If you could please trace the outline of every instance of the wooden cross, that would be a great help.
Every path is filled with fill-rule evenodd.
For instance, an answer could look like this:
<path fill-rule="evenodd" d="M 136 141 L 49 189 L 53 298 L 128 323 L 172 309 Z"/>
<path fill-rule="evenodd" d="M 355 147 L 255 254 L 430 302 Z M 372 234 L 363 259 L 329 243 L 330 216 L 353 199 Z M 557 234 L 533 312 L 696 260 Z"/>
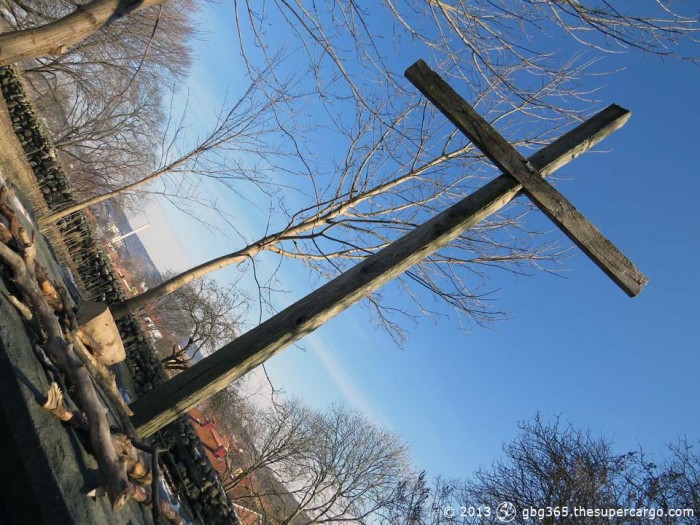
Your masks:
<path fill-rule="evenodd" d="M 577 157 L 624 125 L 630 115 L 629 111 L 613 104 L 530 157 L 526 161 L 424 64 L 420 62 L 408 69 L 412 83 L 419 77 L 429 79 L 426 89 L 434 102 L 447 93 L 450 117 L 479 139 L 479 145 L 508 174 L 502 175 L 324 285 L 168 381 L 140 397 L 129 406 L 134 413 L 132 421 L 140 437 L 152 434 L 282 350 L 316 329 L 335 316 L 441 248 L 514 199 L 523 189 L 530 194 L 537 194 L 545 207 L 560 222 L 566 222 L 579 244 L 587 246 L 596 243 L 596 253 L 616 279 L 631 291 L 640 289 L 646 280 L 619 251 L 611 251 L 608 242 L 583 217 L 585 236 L 581 231 L 579 215 L 570 215 L 572 206 L 547 184 L 543 190 L 532 182 L 532 176 L 545 177 Z M 434 92 L 436 78 L 441 82 L 439 95 Z M 498 140 L 499 148 L 492 146 L 491 139 Z M 521 183 L 511 171 L 526 182 Z"/>
<path fill-rule="evenodd" d="M 428 67 L 424 61 L 420 60 L 405 71 L 405 76 L 501 170 L 518 181 L 532 201 L 621 288 L 631 297 L 638 295 L 648 280 L 625 255 L 606 238 L 558 191 L 545 180 L 540 172 L 509 143 L 438 75 Z"/>

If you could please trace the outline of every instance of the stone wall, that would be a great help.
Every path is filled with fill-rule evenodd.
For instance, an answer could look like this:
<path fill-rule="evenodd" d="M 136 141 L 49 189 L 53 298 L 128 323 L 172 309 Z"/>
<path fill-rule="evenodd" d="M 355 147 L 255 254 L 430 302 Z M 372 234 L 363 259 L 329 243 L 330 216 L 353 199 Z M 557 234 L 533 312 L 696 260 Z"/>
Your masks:
<path fill-rule="evenodd" d="M 58 211 L 75 202 L 70 183 L 61 166 L 50 140 L 48 132 L 25 94 L 19 77 L 11 67 L 2 67 L 0 71 L 0 86 L 6 101 L 12 124 L 37 179 L 42 194 L 50 211 Z M 127 299 L 118 277 L 104 251 L 97 242 L 93 226 L 85 213 L 78 212 L 58 222 L 57 227 L 70 250 L 70 270 L 78 274 L 82 296 L 86 299 L 100 301 L 110 304 Z M 118 323 L 123 340 L 127 341 L 127 364 L 132 371 L 139 371 L 134 382 L 137 395 L 166 380 L 163 368 L 156 356 L 155 349 L 143 332 L 135 317 L 131 316 Z"/>
<path fill-rule="evenodd" d="M 42 195 L 50 211 L 58 211 L 75 202 L 69 180 L 61 166 L 47 130 L 24 91 L 20 78 L 12 67 L 0 67 L 0 89 L 5 99 L 13 126 L 36 177 Z M 229 512 L 229 505 L 201 444 L 185 417 L 163 430 L 160 437 L 171 450 L 182 480 L 186 480 L 182 495 L 186 497 L 192 509 L 201 516 L 207 524 L 240 525 L 235 513 Z M 63 240 L 69 249 L 71 271 L 76 273 L 83 297 L 111 304 L 126 298 L 118 277 L 105 253 L 98 243 L 92 224 L 84 212 L 78 212 L 56 223 Z M 141 328 L 136 316 L 129 316 L 117 322 L 126 350 L 126 361 L 137 395 L 147 392 L 167 379 L 154 347 Z"/>

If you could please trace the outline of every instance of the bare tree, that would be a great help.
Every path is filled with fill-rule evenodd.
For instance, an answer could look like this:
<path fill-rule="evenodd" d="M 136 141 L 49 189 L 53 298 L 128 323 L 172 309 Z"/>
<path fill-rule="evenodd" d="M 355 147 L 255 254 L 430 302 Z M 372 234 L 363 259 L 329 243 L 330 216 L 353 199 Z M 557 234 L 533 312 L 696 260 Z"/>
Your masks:
<path fill-rule="evenodd" d="M 404 481 L 410 466 L 405 448 L 398 441 L 396 436 L 378 427 L 359 414 L 339 406 L 333 406 L 322 412 L 313 411 L 295 401 L 286 401 L 264 411 L 258 409 L 248 413 L 244 425 L 252 442 L 243 460 L 247 467 L 225 485 L 229 489 L 254 474 L 256 481 L 247 486 L 245 494 L 238 499 L 244 504 L 260 510 L 269 523 L 289 524 L 296 523 L 330 523 L 342 521 L 363 522 L 397 501 L 397 492 L 405 489 Z"/>
<path fill-rule="evenodd" d="M 79 6 L 74 11 L 44 25 L 28 29 L 0 34 L 0 64 L 5 65 L 47 55 L 62 55 L 72 46 L 80 42 L 104 26 L 139 10 L 163 4 L 166 0 L 95 0 Z"/>
<path fill-rule="evenodd" d="M 663 14 L 623 14 L 609 6 L 589 7 L 573 2 L 523 2 L 514 7 L 507 2 L 411 2 L 405 5 L 386 0 L 381 12 L 352 3 L 325 2 L 308 6 L 301 2 L 270 2 L 274 11 L 243 1 L 235 2 L 242 49 L 255 79 L 256 101 L 242 113 L 223 113 L 210 135 L 193 147 L 179 150 L 163 145 L 164 158 L 147 177 L 43 219 L 45 224 L 98 201 L 142 188 L 146 184 L 168 173 L 179 177 L 188 172 L 225 179 L 251 176 L 250 165 L 239 166 L 240 153 L 260 154 L 271 146 L 262 139 L 286 135 L 297 155 L 279 172 L 307 178 L 306 201 L 290 211 L 283 201 L 275 205 L 279 213 L 268 218 L 267 229 L 255 238 L 246 238 L 234 251 L 178 275 L 156 288 L 112 307 L 116 318 L 133 311 L 205 274 L 231 264 L 252 264 L 265 252 L 302 261 L 323 277 L 335 275 L 347 265 L 372 253 L 473 188 L 475 181 L 486 173 L 475 150 L 414 95 L 389 67 L 387 58 L 413 40 L 433 56 L 438 68 L 464 83 L 482 112 L 521 147 L 545 143 L 562 126 L 578 117 L 588 94 L 576 86 L 591 64 L 577 55 L 582 48 L 594 57 L 627 46 L 666 57 L 677 40 L 690 41 L 698 28 L 694 18 L 666 10 Z M 484 267 L 492 265 L 524 273 L 561 254 L 552 244 L 536 244 L 518 221 L 523 211 L 509 212 L 469 233 L 410 272 L 400 283 L 423 315 L 434 313 L 422 291 L 426 290 L 468 318 L 485 323 L 499 313 L 490 307 L 484 288 Z M 322 130 L 345 149 L 331 164 L 316 161 L 310 152 L 323 146 L 321 133 L 299 134 L 291 110 L 285 76 L 276 61 L 280 50 L 266 38 L 267 24 L 274 24 L 299 41 L 302 60 L 294 61 L 301 87 L 319 94 L 333 126 Z M 377 322 L 403 337 L 395 314 L 407 311 L 385 306 L 377 294 L 368 300 Z M 546 34 L 568 37 L 580 46 L 567 55 L 548 49 L 535 37 Z M 392 39 L 380 39 L 388 18 L 394 32 Z M 249 34 L 263 56 L 256 56 L 245 36 Z M 343 52 L 343 42 L 352 42 L 349 52 Z M 250 114 L 263 128 L 250 125 Z M 236 159 L 227 148 L 238 149 Z"/>
<path fill-rule="evenodd" d="M 547 423 L 541 416 L 520 424 L 520 435 L 503 447 L 504 457 L 464 478 L 451 479 L 438 476 L 429 483 L 425 472 L 415 472 L 395 437 L 347 409 L 335 406 L 323 412 L 312 411 L 296 401 L 284 401 L 264 410 L 232 391 L 223 391 L 212 398 L 212 405 L 224 426 L 245 449 L 233 452 L 229 458 L 231 469 L 224 487 L 245 505 L 262 513 L 268 523 L 296 524 L 347 521 L 365 524 L 404 525 L 481 525 L 498 521 L 500 503 L 510 502 L 516 511 L 512 523 L 526 525 L 534 520 L 548 525 L 614 523 L 633 525 L 674 524 L 691 525 L 700 523 L 700 457 L 687 439 L 668 446 L 668 453 L 657 463 L 641 450 L 617 453 L 608 440 L 560 422 L 558 417 Z M 634 513 L 619 518 L 581 514 L 580 509 L 635 509 Z M 687 509 L 685 516 L 671 516 L 668 509 Z"/>
<path fill-rule="evenodd" d="M 515 511 L 513 523 L 523 525 L 538 521 L 547 525 L 568 524 L 604 524 L 613 523 L 641 525 L 681 523 L 690 525 L 698 523 L 700 487 L 697 476 L 700 459 L 687 442 L 683 441 L 669 447 L 670 454 L 657 465 L 641 450 L 617 454 L 608 440 L 560 423 L 559 418 L 547 423 L 538 415 L 535 419 L 520 425 L 521 434 L 503 447 L 505 457 L 463 479 L 436 479 L 430 489 L 430 505 L 426 505 L 422 523 L 433 525 L 493 523 L 499 516 L 499 505 L 504 502 L 512 504 Z M 634 512 L 625 516 L 588 515 L 581 512 L 587 509 L 602 511 L 633 508 Z M 691 516 L 669 516 L 668 509 L 691 509 Z"/>
<path fill-rule="evenodd" d="M 53 136 L 53 141 L 58 157 L 70 178 L 74 197 L 91 197 L 105 193 L 106 189 L 115 189 L 138 180 L 153 169 L 156 161 L 154 152 L 158 145 L 157 138 L 160 134 L 164 116 L 160 105 L 162 94 L 139 83 L 130 87 L 127 93 L 117 97 L 102 96 L 88 98 L 79 93 L 67 94 L 58 86 L 46 96 L 38 94 L 36 100 Z"/>
<path fill-rule="evenodd" d="M 222 110 L 208 132 L 192 141 L 187 141 L 183 136 L 185 115 L 177 121 L 169 121 L 159 148 L 160 158 L 150 173 L 133 182 L 67 207 L 40 219 L 42 225 L 54 223 L 76 212 L 109 199 L 143 190 L 144 187 L 164 177 L 171 178 L 175 187 L 187 187 L 186 179 L 191 179 L 190 185 L 195 186 L 200 177 L 213 179 L 233 189 L 236 182 L 245 181 L 260 187 L 266 183 L 264 173 L 268 166 L 261 159 L 270 161 L 277 155 L 282 154 L 276 144 L 266 142 L 272 136 L 277 136 L 279 128 L 271 109 L 282 100 L 287 101 L 294 96 L 288 91 L 280 92 L 273 98 L 261 93 L 257 87 L 263 81 L 264 73 L 250 82 L 243 94 L 232 104 Z M 174 196 L 161 189 L 156 191 L 165 196 Z"/>
<path fill-rule="evenodd" d="M 267 231 L 225 255 L 199 265 L 134 298 L 112 306 L 118 318 L 187 283 L 191 279 L 231 264 L 252 264 L 264 252 L 301 260 L 324 278 L 335 275 L 348 264 L 372 253 L 472 188 L 487 172 L 473 148 L 422 103 L 390 67 L 388 58 L 412 41 L 433 57 L 431 63 L 461 84 L 480 110 L 517 144 L 524 147 L 545 143 L 565 125 L 579 118 L 584 107 L 590 107 L 589 93 L 578 84 L 598 56 L 630 47 L 667 57 L 677 40 L 692 41 L 699 25 L 692 17 L 667 11 L 661 14 L 623 14 L 606 5 L 594 8 L 571 2 L 523 2 L 514 7 L 508 2 L 410 2 L 404 5 L 387 0 L 382 7 L 363 7 L 354 2 L 321 2 L 308 7 L 303 1 L 265 3 L 266 7 L 242 0 L 235 3 L 242 49 L 252 72 L 267 66 L 279 50 L 267 29 L 284 30 L 299 43 L 294 68 L 305 72 L 302 86 L 317 93 L 335 127 L 322 130 L 345 149 L 324 168 L 310 151 L 323 149 L 323 137 L 310 133 L 311 145 L 293 131 L 294 121 L 281 125 L 301 153 L 301 160 L 287 169 L 307 176 L 306 203 L 287 210 L 283 202 L 275 206 L 281 212 L 267 220 Z M 524 272 L 562 254 L 551 245 L 538 244 L 522 230 L 521 211 L 507 213 L 471 232 L 408 274 L 400 283 L 423 315 L 432 311 L 421 291 L 428 290 L 457 311 L 480 323 L 494 318 L 484 288 L 485 266 L 500 266 Z M 398 331 L 397 309 L 384 308 L 377 294 L 368 300 L 378 323 Z M 544 34 L 571 38 L 572 48 L 569 55 L 542 47 Z M 278 71 L 265 78 L 265 89 L 275 92 Z M 377 38 L 386 33 L 387 20 L 392 26 L 392 38 Z M 583 50 L 591 56 L 585 60 L 579 56 Z"/>
<path fill-rule="evenodd" d="M 215 281 L 207 279 L 201 279 L 194 282 L 148 307 L 143 313 L 158 321 L 158 326 L 179 340 L 179 344 L 172 349 L 172 353 L 161 360 L 166 367 L 172 369 L 183 369 L 197 354 L 214 352 L 222 343 L 236 338 L 248 305 L 248 299 L 244 293 L 237 289 L 235 284 L 221 285 Z"/>
<path fill-rule="evenodd" d="M 425 523 L 424 518 L 428 511 L 428 504 L 431 490 L 428 483 L 426 471 L 415 473 L 410 473 L 398 481 L 392 498 L 365 520 L 359 520 L 362 524 L 391 525 L 421 525 Z"/>
<path fill-rule="evenodd" d="M 170 86 L 184 78 L 191 62 L 190 40 L 197 35 L 196 25 L 198 5 L 194 0 L 172 0 L 159 2 L 157 9 L 141 9 L 131 12 L 128 17 L 113 17 L 110 23 L 58 56 L 39 57 L 21 64 L 22 69 L 34 80 L 41 77 L 47 85 L 72 85 L 75 90 L 88 98 L 107 95 L 118 96 L 130 82 L 148 83 L 151 88 Z M 67 0 L 40 0 L 29 3 L 12 0 L 1 0 L 0 13 L 6 25 L 17 31 L 26 30 L 54 22 L 73 11 L 76 7 L 85 12 L 92 3 Z"/>
<path fill-rule="evenodd" d="M 328 102 L 349 97 L 366 109 L 373 107 L 373 97 L 392 96 L 403 87 L 391 65 L 392 59 L 406 49 L 421 50 L 446 74 L 466 80 L 478 91 L 483 84 L 491 85 L 504 105 L 509 106 L 536 95 L 539 86 L 555 79 L 580 78 L 588 73 L 600 74 L 588 67 L 603 54 L 636 50 L 663 57 L 678 56 L 695 62 L 697 58 L 677 51 L 681 42 L 697 42 L 698 25 L 694 10 L 689 6 L 675 5 L 676 11 L 665 2 L 654 0 L 620 8 L 610 3 L 564 0 L 511 2 L 507 0 L 406 1 L 384 0 L 370 6 L 356 2 L 337 3 L 329 0 L 308 4 L 302 0 L 273 0 L 263 3 L 235 0 L 241 52 L 253 70 L 277 51 L 278 41 L 271 37 L 270 27 L 288 26 L 286 45 L 293 49 L 290 39 L 299 45 L 295 64 L 310 63 L 309 84 Z M 572 103 L 570 87 L 561 82 L 549 98 L 537 97 L 539 110 L 560 106 L 569 110 Z M 561 43 L 567 41 L 576 49 L 567 57 Z M 538 81 L 523 82 L 522 73 Z"/>
<path fill-rule="evenodd" d="M 261 410 L 249 401 L 238 397 L 232 402 L 229 394 L 225 406 L 218 409 L 229 432 L 248 445 L 242 453 L 237 450 L 230 451 L 229 462 L 231 466 L 227 479 L 222 482 L 226 490 L 233 490 L 251 476 L 266 469 L 275 469 L 291 457 L 304 455 L 309 447 L 307 427 L 311 412 L 297 400 L 278 404 L 267 410 Z"/>
<path fill-rule="evenodd" d="M 666 455 L 657 463 L 640 450 L 631 457 L 636 467 L 634 474 L 629 480 L 634 489 L 634 501 L 638 507 L 643 507 L 667 510 L 672 509 L 692 511 L 684 516 L 670 516 L 667 512 L 654 521 L 666 525 L 678 523 L 685 525 L 696 525 L 700 523 L 700 455 L 697 451 L 697 446 L 684 438 L 668 445 Z"/>
<path fill-rule="evenodd" d="M 154 9 L 142 10 L 114 21 L 59 56 L 41 57 L 21 64 L 27 86 L 36 106 L 49 128 L 58 157 L 72 181 L 74 196 L 80 200 L 102 194 L 138 180 L 157 167 L 159 140 L 166 117 L 163 110 L 164 97 L 182 81 L 188 70 L 191 57 L 190 44 L 196 33 L 197 6 L 192 0 L 174 0 Z M 12 0 L 0 0 L 0 14 L 7 25 L 18 30 L 39 26 L 60 18 L 75 8 L 75 3 L 65 0 L 25 3 Z"/>
<path fill-rule="evenodd" d="M 264 235 L 233 252 L 190 269 L 141 294 L 110 307 L 117 318 L 132 312 L 204 275 L 228 265 L 248 263 L 264 252 L 303 261 L 322 276 L 331 277 L 347 265 L 367 257 L 451 202 L 455 201 L 472 187 L 480 156 L 473 146 L 454 134 L 442 135 L 434 128 L 433 116 L 422 102 L 416 102 L 379 134 L 373 117 L 361 120 L 345 134 L 350 149 L 331 169 L 333 173 L 315 173 L 311 181 L 314 185 L 310 203 L 294 212 L 286 212 L 282 202 L 278 207 L 283 216 L 280 229 Z M 530 237 L 520 230 L 519 213 L 498 216 L 493 221 L 484 223 L 407 275 L 408 279 L 447 301 L 451 306 L 481 322 L 489 319 L 492 313 L 467 282 L 467 274 L 479 275 L 479 266 L 492 264 L 515 269 L 528 263 L 536 264 L 557 254 L 551 243 L 532 248 Z M 415 156 L 405 155 L 406 139 L 419 153 Z M 499 229 L 513 241 L 507 245 L 494 233 Z M 419 124 L 407 117 L 423 110 L 423 118 Z M 382 320 L 389 322 L 385 312 L 377 309 Z M 380 305 L 376 296 L 371 304 Z"/>
<path fill-rule="evenodd" d="M 505 458 L 494 463 L 493 467 L 479 469 L 459 490 L 459 496 L 468 501 L 483 503 L 495 510 L 503 500 L 514 504 L 520 515 L 513 523 L 526 523 L 521 510 L 530 508 L 567 507 L 573 512 L 574 507 L 593 508 L 615 508 L 625 504 L 630 494 L 628 479 L 631 455 L 615 455 L 609 442 L 604 439 L 562 424 L 558 420 L 546 424 L 539 415 L 534 420 L 520 425 L 521 434 L 512 442 L 504 445 Z M 552 516 L 547 517 L 551 523 L 568 523 L 574 516 Z M 589 518 L 579 518 L 579 523 L 595 523 Z"/>
<path fill-rule="evenodd" d="M 674 507 L 678 509 L 691 509 L 695 511 L 694 516 L 688 517 L 687 523 L 700 524 L 700 454 L 697 448 L 697 444 L 692 444 L 686 439 L 681 439 L 676 443 L 669 445 L 669 452 L 662 468 L 667 481 L 667 496 L 664 502 L 668 508 Z"/>

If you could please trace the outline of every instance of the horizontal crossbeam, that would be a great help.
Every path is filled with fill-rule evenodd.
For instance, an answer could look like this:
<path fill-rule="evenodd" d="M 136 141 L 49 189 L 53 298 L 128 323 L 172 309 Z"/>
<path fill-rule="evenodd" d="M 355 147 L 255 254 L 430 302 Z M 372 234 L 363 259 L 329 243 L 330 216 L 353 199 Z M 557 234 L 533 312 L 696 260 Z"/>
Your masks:
<path fill-rule="evenodd" d="M 648 280 L 624 254 L 618 249 L 583 215 L 557 190 L 546 181 L 538 170 L 528 161 L 436 73 L 420 59 L 405 72 L 406 77 L 500 169 L 517 180 L 531 200 L 591 259 L 617 284 L 631 297 L 638 295 Z"/>

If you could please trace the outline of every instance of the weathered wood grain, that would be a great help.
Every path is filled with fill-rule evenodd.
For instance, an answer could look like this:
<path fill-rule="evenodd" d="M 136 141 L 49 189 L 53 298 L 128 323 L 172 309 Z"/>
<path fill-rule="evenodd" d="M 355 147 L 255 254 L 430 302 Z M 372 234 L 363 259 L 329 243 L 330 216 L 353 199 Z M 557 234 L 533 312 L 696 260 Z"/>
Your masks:
<path fill-rule="evenodd" d="M 633 297 L 639 294 L 648 280 L 624 254 L 618 249 L 583 215 L 557 190 L 547 182 L 533 165 L 529 162 L 438 75 L 421 60 L 417 62 L 406 71 L 406 77 L 500 169 L 520 182 L 530 199 L 592 260 L 617 284 L 629 295 Z"/>
<path fill-rule="evenodd" d="M 135 401 L 130 406 L 134 414 L 132 421 L 140 436 L 151 435 L 193 407 L 282 350 L 316 329 L 322 324 L 451 241 L 468 229 L 507 204 L 519 194 L 522 186 L 510 176 L 501 175 L 475 192 L 402 237 L 398 240 L 227 345 Z M 623 125 L 628 116 L 626 111 L 616 106 L 611 106 L 566 134 L 530 158 L 530 162 L 545 176 L 578 156 Z"/>

